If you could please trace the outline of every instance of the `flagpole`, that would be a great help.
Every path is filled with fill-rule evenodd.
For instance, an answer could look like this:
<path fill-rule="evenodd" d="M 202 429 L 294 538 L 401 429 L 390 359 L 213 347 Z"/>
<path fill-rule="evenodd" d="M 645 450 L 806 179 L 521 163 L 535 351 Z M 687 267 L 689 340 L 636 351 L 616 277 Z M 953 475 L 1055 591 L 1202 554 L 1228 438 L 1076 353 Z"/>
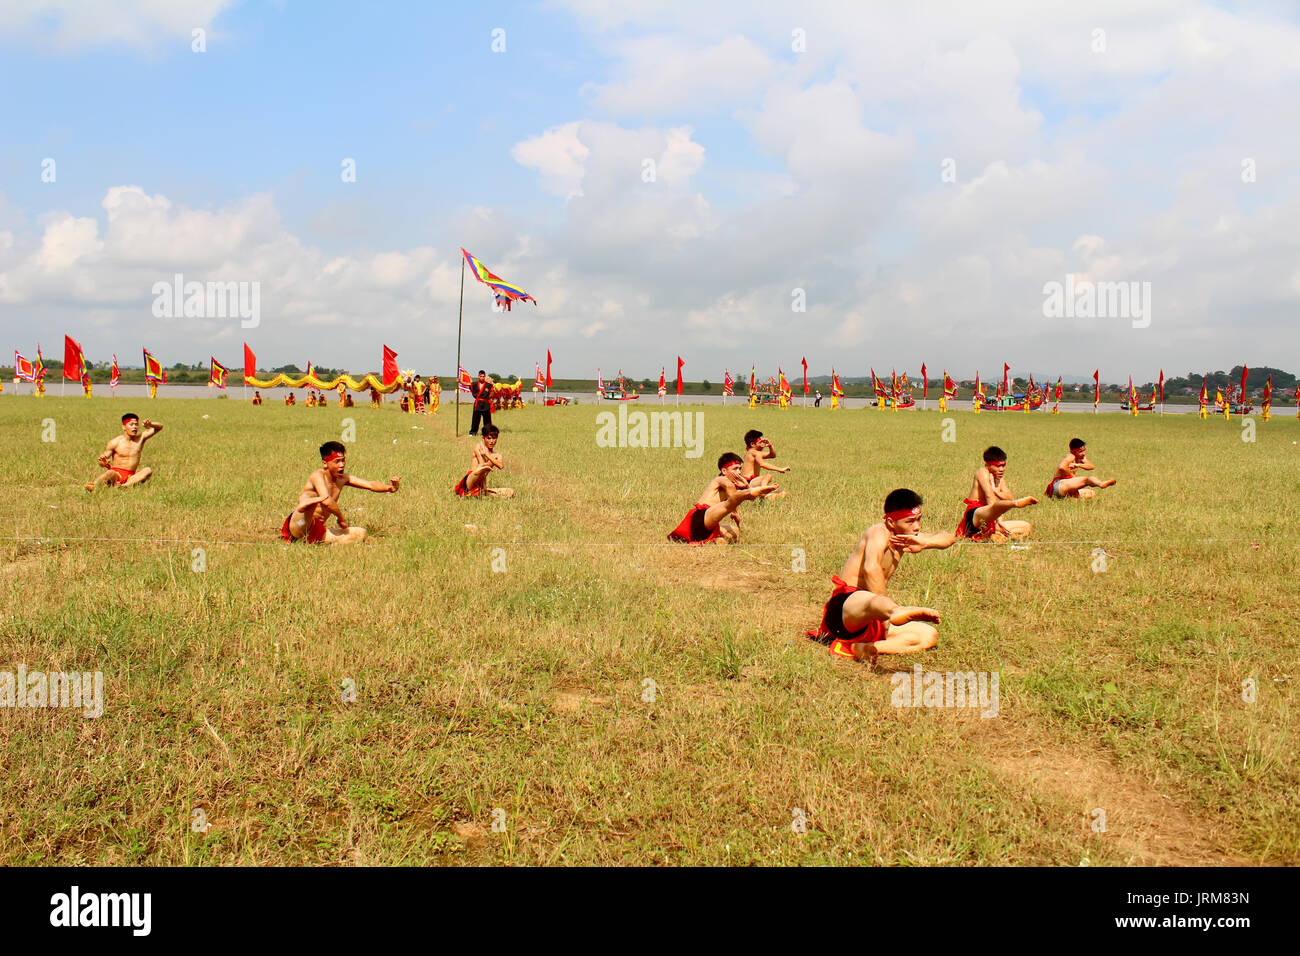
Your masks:
<path fill-rule="evenodd" d="M 460 377 L 463 310 L 463 298 L 465 258 L 462 253 L 461 264 L 460 287 L 460 300 L 458 314 L 457 363 L 456 394 L 456 411 L 454 436 L 458 438 L 459 432 Z"/>

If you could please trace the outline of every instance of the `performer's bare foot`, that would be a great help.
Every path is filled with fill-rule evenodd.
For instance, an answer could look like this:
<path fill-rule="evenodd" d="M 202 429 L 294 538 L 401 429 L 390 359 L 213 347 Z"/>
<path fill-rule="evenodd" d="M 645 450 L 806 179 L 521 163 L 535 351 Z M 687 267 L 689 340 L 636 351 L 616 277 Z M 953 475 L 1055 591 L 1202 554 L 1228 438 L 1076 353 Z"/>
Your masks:
<path fill-rule="evenodd" d="M 1038 503 L 1038 499 L 1033 496 L 1026 496 L 1015 501 L 1015 507 L 1022 508 L 1034 505 Z"/>
<path fill-rule="evenodd" d="M 1098 487 L 1103 488 L 1107 488 L 1112 486 L 1117 483 L 1117 479 L 1112 478 L 1102 481 Z"/>
<path fill-rule="evenodd" d="M 939 623 L 941 619 L 940 613 L 935 609 L 917 606 L 897 606 L 888 619 L 889 623 L 897 626 L 901 626 L 911 621 L 924 621 L 934 623 Z"/>

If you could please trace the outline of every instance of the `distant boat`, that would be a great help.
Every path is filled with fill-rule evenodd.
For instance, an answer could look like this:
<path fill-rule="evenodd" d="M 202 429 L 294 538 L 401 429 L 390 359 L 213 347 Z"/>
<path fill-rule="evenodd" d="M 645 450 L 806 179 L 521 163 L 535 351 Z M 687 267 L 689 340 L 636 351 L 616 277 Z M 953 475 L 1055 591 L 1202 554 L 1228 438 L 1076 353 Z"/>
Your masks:
<path fill-rule="evenodd" d="M 1043 406 L 1046 401 L 1046 392 L 1037 390 L 1028 398 L 1023 394 L 1005 395 L 1000 398 L 984 398 L 980 403 L 980 410 L 993 411 L 1007 410 L 1024 412 L 1028 401 L 1029 410 L 1034 410 Z"/>

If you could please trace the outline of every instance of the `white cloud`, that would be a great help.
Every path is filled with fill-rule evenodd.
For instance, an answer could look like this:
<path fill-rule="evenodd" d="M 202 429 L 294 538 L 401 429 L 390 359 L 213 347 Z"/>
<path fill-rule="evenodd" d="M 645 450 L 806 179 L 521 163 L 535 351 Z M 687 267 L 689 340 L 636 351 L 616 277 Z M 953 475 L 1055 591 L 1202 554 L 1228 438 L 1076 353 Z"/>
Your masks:
<path fill-rule="evenodd" d="M 79 0 L 1 0 L 0 5 L 0 34 L 50 45 L 64 51 L 92 47 L 121 45 L 141 49 L 167 44 L 189 53 L 193 28 L 201 27 L 211 32 L 213 23 L 223 11 L 236 5 L 239 0 L 113 0 L 106 2 Z"/>

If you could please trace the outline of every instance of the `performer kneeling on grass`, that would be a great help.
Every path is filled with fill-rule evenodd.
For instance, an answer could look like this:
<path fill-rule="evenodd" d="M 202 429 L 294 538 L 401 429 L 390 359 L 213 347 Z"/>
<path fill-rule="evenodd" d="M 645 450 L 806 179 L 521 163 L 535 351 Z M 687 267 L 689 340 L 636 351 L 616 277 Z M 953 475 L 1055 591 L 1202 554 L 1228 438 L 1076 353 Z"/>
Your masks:
<path fill-rule="evenodd" d="M 512 488 L 488 488 L 487 483 L 487 475 L 494 468 L 503 469 L 503 459 L 494 452 L 499 438 L 499 427 L 489 424 L 482 429 L 482 439 L 473 449 L 470 471 L 454 486 L 455 493 L 461 497 L 477 497 L 484 496 L 511 497 L 514 493 Z"/>
<path fill-rule="evenodd" d="M 956 542 L 957 536 L 948 532 L 921 533 L 922 497 L 910 489 L 895 489 L 885 499 L 883 521 L 869 527 L 861 536 L 839 575 L 832 577 L 833 592 L 826 604 L 819 629 L 805 635 L 827 645 L 832 655 L 872 663 L 878 654 L 910 654 L 937 646 L 937 629 L 932 625 L 940 622 L 940 612 L 930 608 L 900 605 L 886 595 L 887 586 L 903 555 L 929 549 L 946 549 Z"/>
<path fill-rule="evenodd" d="M 1000 520 L 1002 514 L 1012 509 L 1028 507 L 1037 503 L 1037 498 L 1030 496 L 1016 499 L 1011 494 L 1005 480 L 1007 454 L 996 446 L 990 446 L 983 454 L 984 464 L 974 473 L 972 488 L 964 502 L 965 510 L 955 533 L 959 537 L 980 541 L 991 540 L 999 542 L 1015 537 L 1027 537 L 1031 530 L 1031 522 L 1024 520 Z"/>
<path fill-rule="evenodd" d="M 751 487 L 742 474 L 743 458 L 733 453 L 724 453 L 718 460 L 719 475 L 712 480 L 683 520 L 668 536 L 669 540 L 697 544 L 722 540 L 732 544 L 738 542 L 740 525 L 738 509 L 743 502 L 764 497 L 777 491 L 777 486 L 768 484 Z M 735 527 L 725 525 L 724 521 L 730 515 Z"/>
<path fill-rule="evenodd" d="M 364 480 L 345 473 L 346 447 L 338 441 L 328 441 L 319 448 L 323 465 L 310 475 L 300 495 L 296 508 L 285 521 L 280 532 L 281 539 L 290 542 L 305 540 L 309 543 L 344 544 L 362 541 L 366 538 L 366 529 L 349 526 L 340 509 L 338 501 L 343 489 L 350 486 L 378 493 L 396 493 L 400 485 L 400 477 L 391 477 L 387 483 Z M 338 531 L 327 529 L 326 521 L 331 514 L 337 518 Z"/>
<path fill-rule="evenodd" d="M 765 470 L 784 474 L 790 472 L 790 468 L 766 464 L 767 460 L 775 458 L 776 454 L 769 440 L 758 430 L 749 430 L 744 437 L 746 450 L 742 474 L 749 484 L 754 487 L 767 484 L 776 484 L 774 478 L 761 474 Z M 776 493 L 777 497 L 785 496 L 784 490 Z"/>
<path fill-rule="evenodd" d="M 98 464 L 106 470 L 93 481 L 84 485 L 85 491 L 92 492 L 102 484 L 114 484 L 125 488 L 148 481 L 152 473 L 150 468 L 139 468 L 143 444 L 163 429 L 162 423 L 145 420 L 142 431 L 139 417 L 133 413 L 126 413 L 121 417 L 122 433 L 109 440 L 104 451 L 97 459 Z"/>
<path fill-rule="evenodd" d="M 1095 469 L 1095 465 L 1087 458 L 1086 445 L 1082 439 L 1074 438 L 1069 442 L 1069 453 L 1059 462 L 1053 477 L 1049 482 L 1045 493 L 1048 498 L 1090 498 L 1095 496 L 1095 488 L 1107 488 L 1116 484 L 1116 479 L 1102 480 L 1092 476 L 1074 476 L 1075 469 L 1081 469 L 1090 471 Z"/>

